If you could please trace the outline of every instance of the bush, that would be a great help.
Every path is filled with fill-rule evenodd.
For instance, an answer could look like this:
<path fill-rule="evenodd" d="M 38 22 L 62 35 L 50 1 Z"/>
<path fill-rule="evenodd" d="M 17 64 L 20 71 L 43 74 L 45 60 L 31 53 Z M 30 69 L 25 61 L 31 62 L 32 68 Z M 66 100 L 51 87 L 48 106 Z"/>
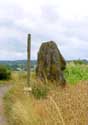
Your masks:
<path fill-rule="evenodd" d="M 74 64 L 83 64 L 85 63 L 81 60 L 74 60 L 74 62 L 73 60 Z"/>
<path fill-rule="evenodd" d="M 11 72 L 9 68 L 3 65 L 0 65 L 0 80 L 6 80 L 10 79 L 11 75 Z"/>
<path fill-rule="evenodd" d="M 73 84 L 77 84 L 79 81 L 84 80 L 88 80 L 88 65 L 80 64 L 69 63 L 67 66 L 67 69 L 65 71 L 65 77 L 68 83 Z"/>

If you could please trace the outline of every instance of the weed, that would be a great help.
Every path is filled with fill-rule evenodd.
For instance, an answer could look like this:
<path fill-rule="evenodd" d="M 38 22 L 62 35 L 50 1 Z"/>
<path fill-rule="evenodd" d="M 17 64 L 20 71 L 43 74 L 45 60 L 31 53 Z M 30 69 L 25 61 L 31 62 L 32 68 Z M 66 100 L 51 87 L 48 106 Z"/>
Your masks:
<path fill-rule="evenodd" d="M 48 89 L 46 85 L 40 84 L 41 85 L 34 84 L 32 87 L 32 94 L 33 94 L 35 98 L 39 99 L 44 98 L 46 98 L 48 93 Z"/>

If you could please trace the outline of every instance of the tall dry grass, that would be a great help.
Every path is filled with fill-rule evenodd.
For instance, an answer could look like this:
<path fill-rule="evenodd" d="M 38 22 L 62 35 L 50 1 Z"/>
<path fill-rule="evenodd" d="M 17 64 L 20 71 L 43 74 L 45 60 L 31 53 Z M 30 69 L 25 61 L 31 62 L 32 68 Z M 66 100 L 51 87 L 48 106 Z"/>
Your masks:
<path fill-rule="evenodd" d="M 88 81 L 83 81 L 73 86 L 72 85 L 68 85 L 64 88 L 63 88 L 60 86 L 54 85 L 51 83 L 46 84 L 48 85 L 42 86 L 49 88 L 46 98 L 42 98 L 36 99 L 32 92 L 28 95 L 27 96 L 24 92 L 24 87 L 26 84 L 26 72 L 20 73 L 15 72 L 13 75 L 14 87 L 6 94 L 5 99 L 5 104 L 6 114 L 8 118 L 9 125 L 87 125 L 88 123 L 88 98 Z M 35 85 L 40 86 L 38 85 L 43 84 L 41 82 L 36 80 L 35 75 L 33 72 L 31 75 L 31 85 L 37 84 Z M 70 67 L 75 69 L 77 67 L 73 67 L 72 63 Z M 74 69 L 68 69 L 68 71 L 70 70 L 74 71 L 72 70 Z M 74 76 L 74 73 L 72 71 L 71 75 L 73 74 Z"/>

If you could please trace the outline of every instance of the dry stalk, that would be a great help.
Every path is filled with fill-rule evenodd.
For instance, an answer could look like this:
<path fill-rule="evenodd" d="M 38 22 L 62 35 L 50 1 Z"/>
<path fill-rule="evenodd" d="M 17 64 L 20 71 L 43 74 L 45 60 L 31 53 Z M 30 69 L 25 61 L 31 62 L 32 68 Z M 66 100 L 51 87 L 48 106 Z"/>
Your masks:
<path fill-rule="evenodd" d="M 65 122 L 61 113 L 60 108 L 56 103 L 52 97 L 50 96 L 49 98 L 50 100 L 54 105 L 60 117 L 62 124 L 63 125 L 65 125 Z"/>

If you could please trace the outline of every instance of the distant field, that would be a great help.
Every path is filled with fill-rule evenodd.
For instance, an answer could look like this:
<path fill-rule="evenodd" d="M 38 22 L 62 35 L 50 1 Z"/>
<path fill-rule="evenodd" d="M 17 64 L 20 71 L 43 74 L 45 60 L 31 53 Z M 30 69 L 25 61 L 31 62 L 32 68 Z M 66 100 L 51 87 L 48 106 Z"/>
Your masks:
<path fill-rule="evenodd" d="M 88 99 L 88 65 L 80 64 L 69 63 L 67 66 L 67 68 L 65 71 L 65 77 L 67 81 L 67 84 L 66 88 L 63 88 L 59 86 L 49 83 L 46 85 L 40 85 L 42 84 L 41 82 L 36 80 L 35 77 L 35 72 L 31 73 L 31 81 L 32 87 L 34 83 L 35 84 L 40 87 L 37 87 L 33 94 L 31 92 L 29 96 L 27 96 L 24 92 L 24 87 L 26 84 L 26 72 L 13 72 L 12 78 L 14 83 L 14 87 L 7 93 L 4 99 L 5 108 L 7 117 L 8 119 L 9 125 L 63 125 L 62 122 L 59 112 L 59 108 L 64 123 L 66 124 L 64 125 L 87 125 L 88 123 Z M 35 94 L 37 94 L 37 97 L 46 95 L 46 98 L 37 99 Z M 49 88 L 47 95 L 46 94 L 46 87 Z M 51 97 L 53 98 L 54 104 L 50 98 Z M 42 87 L 39 86 L 44 86 Z M 41 92 L 40 90 L 41 88 Z"/>
<path fill-rule="evenodd" d="M 16 60 L 14 61 L 0 61 L 0 66 L 1 64 L 5 65 L 11 69 L 11 70 L 16 71 L 21 71 L 26 70 L 26 66 L 27 62 L 26 60 Z M 31 68 L 32 70 L 35 66 L 37 62 L 35 61 L 37 60 L 31 60 Z"/>

